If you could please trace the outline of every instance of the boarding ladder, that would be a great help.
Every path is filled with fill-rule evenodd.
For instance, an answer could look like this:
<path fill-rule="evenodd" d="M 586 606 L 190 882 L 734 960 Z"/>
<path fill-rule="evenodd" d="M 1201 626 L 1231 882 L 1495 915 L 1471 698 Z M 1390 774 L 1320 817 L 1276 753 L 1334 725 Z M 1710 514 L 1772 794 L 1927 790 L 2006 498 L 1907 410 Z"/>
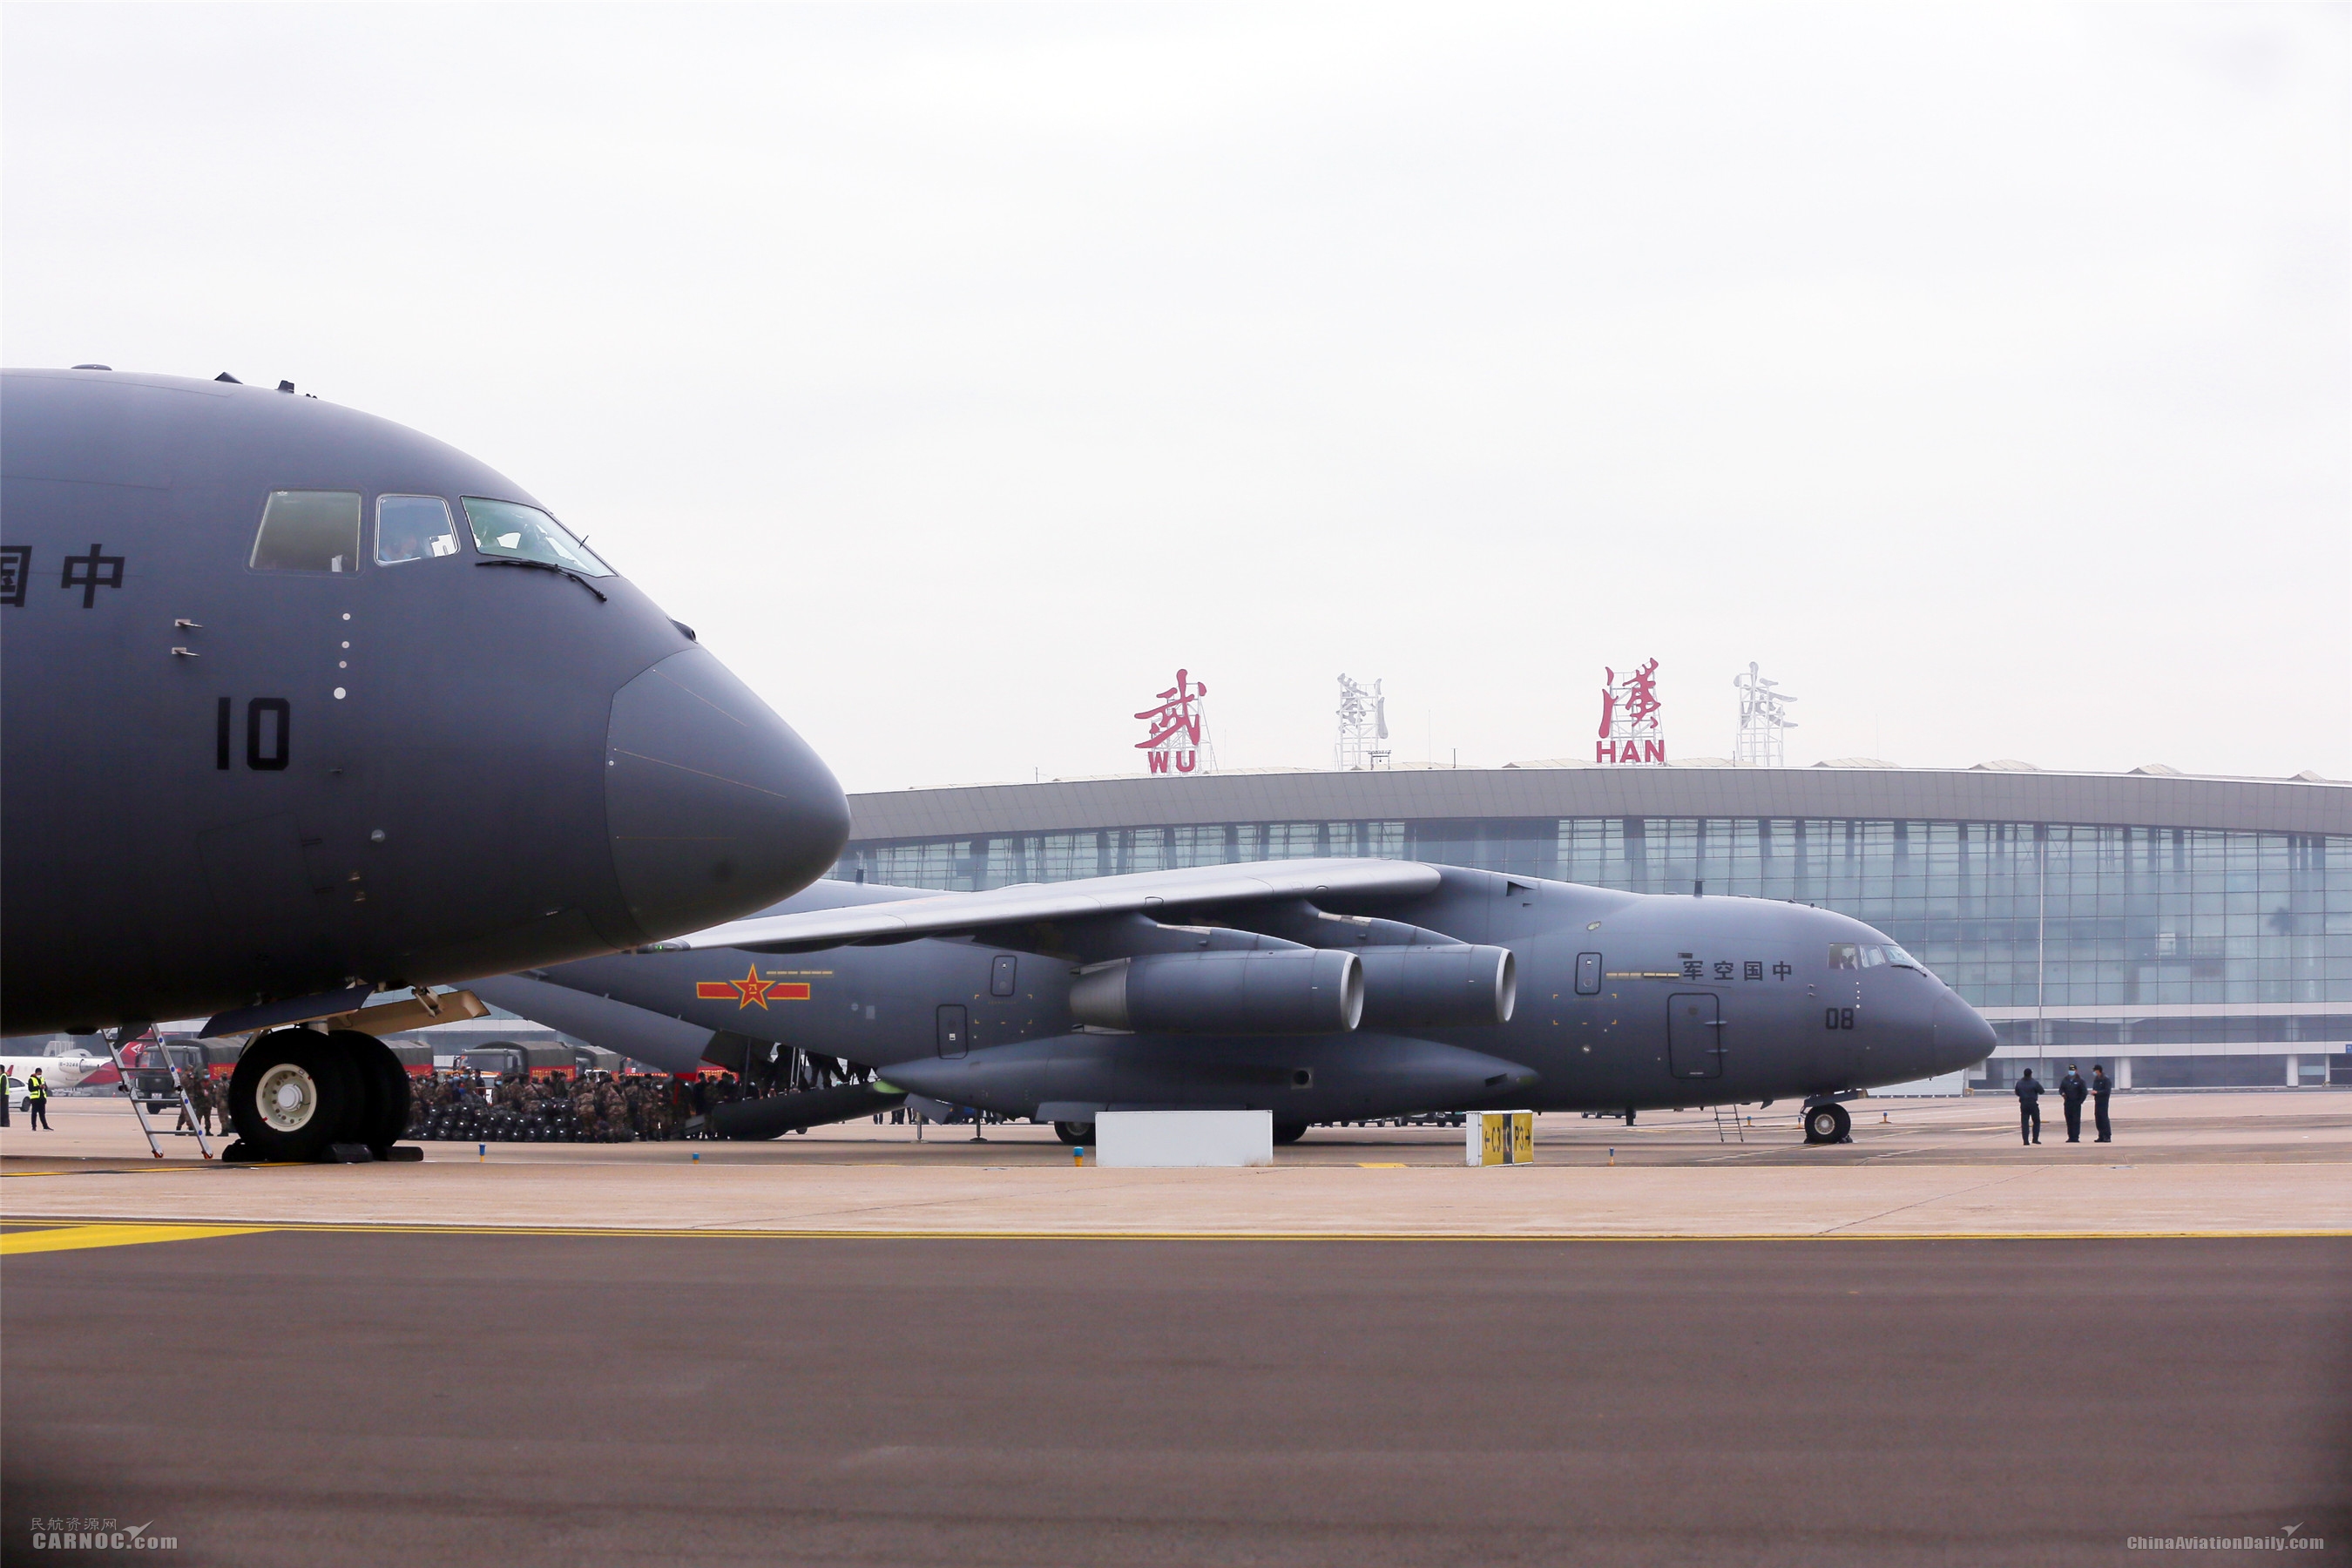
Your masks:
<path fill-rule="evenodd" d="M 1744 1125 L 1738 1105 L 1718 1106 L 1710 1108 L 1720 1143 L 1735 1141 L 1744 1143 Z M 1727 1139 L 1724 1134 L 1727 1126 L 1734 1137 Z"/>
<path fill-rule="evenodd" d="M 191 1102 L 177 1068 L 171 1065 L 168 1048 L 159 1040 L 152 1049 L 162 1056 L 164 1064 L 162 1068 L 133 1067 L 125 1058 L 133 1043 L 123 1038 L 128 1031 L 119 1030 L 108 1039 L 109 1052 L 117 1071 L 121 1091 L 129 1096 L 133 1113 L 155 1159 L 164 1158 L 160 1137 L 191 1135 L 195 1138 L 203 1158 L 208 1161 L 215 1157 L 196 1107 Z M 166 1075 L 172 1086 L 171 1095 L 188 1124 L 189 1133 L 183 1134 L 176 1126 L 160 1129 L 149 1115 L 148 1103 L 154 1096 L 141 1091 L 133 1075 Z M 147 1050 L 141 1048 L 142 1059 Z"/>

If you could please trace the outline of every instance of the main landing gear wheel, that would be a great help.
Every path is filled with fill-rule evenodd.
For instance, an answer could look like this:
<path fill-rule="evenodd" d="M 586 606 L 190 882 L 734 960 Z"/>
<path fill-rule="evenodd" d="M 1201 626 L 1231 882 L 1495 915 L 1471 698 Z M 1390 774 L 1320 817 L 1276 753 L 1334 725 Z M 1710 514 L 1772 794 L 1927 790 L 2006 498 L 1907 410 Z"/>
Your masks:
<path fill-rule="evenodd" d="M 241 1055 L 230 1080 L 229 1112 L 244 1158 L 268 1162 L 312 1162 L 324 1157 L 331 1143 L 347 1139 L 346 1128 L 365 1108 L 365 1089 L 348 1052 L 329 1037 L 298 1028 L 268 1034 L 252 1043 Z"/>
<path fill-rule="evenodd" d="M 1276 1144 L 1291 1144 L 1299 1142 L 1307 1131 L 1307 1123 L 1304 1121 L 1276 1121 L 1272 1125 L 1272 1142 Z"/>
<path fill-rule="evenodd" d="M 1850 1128 L 1850 1117 L 1843 1104 L 1832 1102 L 1808 1108 L 1803 1121 L 1805 1142 L 1809 1144 L 1832 1144 L 1845 1141 Z"/>
<path fill-rule="evenodd" d="M 1055 1121 L 1054 1127 L 1057 1139 L 1065 1144 L 1082 1145 L 1095 1142 L 1095 1123 L 1090 1121 Z"/>
<path fill-rule="evenodd" d="M 412 1115 L 412 1093 L 407 1072 L 392 1049 L 376 1037 L 354 1031 L 338 1031 L 327 1037 L 331 1045 L 340 1047 L 347 1055 L 362 1091 L 354 1106 L 355 1116 L 339 1141 L 364 1143 L 377 1159 L 385 1159 L 391 1147 L 406 1131 Z"/>

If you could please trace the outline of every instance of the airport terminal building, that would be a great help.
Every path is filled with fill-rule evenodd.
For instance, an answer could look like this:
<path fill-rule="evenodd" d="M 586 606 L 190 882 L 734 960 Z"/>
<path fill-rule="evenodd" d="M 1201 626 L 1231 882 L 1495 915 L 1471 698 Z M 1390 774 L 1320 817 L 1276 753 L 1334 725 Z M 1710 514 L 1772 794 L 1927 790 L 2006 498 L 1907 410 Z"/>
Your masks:
<path fill-rule="evenodd" d="M 1909 770 L 1860 759 L 1804 768 L 1621 767 L 1534 763 L 1497 768 L 1138 776 L 906 791 L 852 796 L 853 836 L 835 877 L 940 890 L 967 890 L 1187 866 L 1336 855 L 1420 859 L 1643 892 L 1762 897 L 1830 907 L 1878 927 L 1926 962 L 1992 1022 L 2002 1044 L 1975 1081 L 2001 1088 L 2030 1065 L 2046 1080 L 2069 1061 L 2105 1061 L 2122 1087 L 2352 1086 L 2352 785 L 2306 775 L 2289 780 L 2188 776 L 2153 766 L 2125 774 L 2057 773 L 2011 762 L 1951 771 Z"/>

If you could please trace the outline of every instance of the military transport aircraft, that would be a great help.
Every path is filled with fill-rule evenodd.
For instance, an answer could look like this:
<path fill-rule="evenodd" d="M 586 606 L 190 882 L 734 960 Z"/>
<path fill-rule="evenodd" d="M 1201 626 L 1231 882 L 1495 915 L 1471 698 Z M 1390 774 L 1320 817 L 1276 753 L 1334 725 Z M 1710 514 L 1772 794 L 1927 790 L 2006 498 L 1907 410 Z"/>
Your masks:
<path fill-rule="evenodd" d="M 207 1034 L 247 1032 L 349 1013 L 374 991 L 423 987 L 638 945 L 762 909 L 821 874 L 845 840 L 846 801 L 822 761 L 722 664 L 519 486 L 457 450 L 401 426 L 294 391 L 89 368 L 1 374 L 0 744 L 5 750 L 0 1022 L 7 1033 L 143 1029 L 152 1020 L 215 1015 Z M 362 1033 L 281 1028 L 247 1047 L 232 1080 L 231 1112 L 247 1153 L 314 1159 L 338 1142 L 386 1150 L 408 1117 L 406 1084 L 389 1049 Z"/>
<path fill-rule="evenodd" d="M 549 967 L 480 986 L 499 1005 L 660 1065 L 706 1050 L 712 1033 L 770 1040 L 872 1068 L 887 1089 L 1056 1123 L 1066 1141 L 1083 1141 L 1097 1110 L 1133 1108 L 1265 1108 L 1286 1142 L 1314 1122 L 1479 1107 L 1608 1111 L 1786 1100 L 1801 1101 L 1809 1142 L 1845 1137 L 1843 1096 L 1979 1062 L 1995 1045 L 1990 1025 L 1898 945 L 1857 920 L 1806 906 L 1745 898 L 1646 895 L 1414 862 L 1327 858 L 1205 867 L 950 895 L 823 881 L 762 916 L 622 954 Z M 762 1136 L 795 1124 L 789 1096 L 736 1119 Z M 808 1097 L 807 1115 L 830 1121 L 871 1108 L 842 1093 Z"/>

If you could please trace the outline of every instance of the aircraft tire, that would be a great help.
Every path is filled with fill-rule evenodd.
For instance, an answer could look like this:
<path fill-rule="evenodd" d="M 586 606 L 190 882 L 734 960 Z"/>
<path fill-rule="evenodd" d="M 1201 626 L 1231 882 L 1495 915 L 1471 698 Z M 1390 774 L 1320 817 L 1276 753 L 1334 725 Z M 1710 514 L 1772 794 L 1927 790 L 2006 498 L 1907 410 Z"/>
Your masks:
<path fill-rule="evenodd" d="M 1095 1142 L 1095 1124 L 1090 1121 L 1055 1121 L 1054 1127 L 1057 1139 L 1065 1144 L 1080 1145 L 1090 1144 Z"/>
<path fill-rule="evenodd" d="M 330 1145 L 339 1140 L 364 1090 L 348 1053 L 315 1032 L 288 1028 L 261 1037 L 241 1054 L 230 1081 L 230 1115 L 239 1141 L 254 1160 L 268 1162 L 313 1162 L 325 1157 Z"/>
<path fill-rule="evenodd" d="M 1278 1146 L 1298 1142 L 1307 1132 L 1308 1124 L 1302 1121 L 1289 1121 L 1276 1120 L 1272 1126 L 1272 1142 Z"/>
<path fill-rule="evenodd" d="M 1803 1125 L 1805 1141 L 1809 1144 L 1832 1144 L 1844 1141 L 1850 1127 L 1850 1118 L 1843 1106 L 1833 1102 L 1811 1107 L 1807 1110 Z"/>
<path fill-rule="evenodd" d="M 354 1103 L 354 1116 L 339 1141 L 362 1142 L 380 1159 L 406 1131 L 411 1117 L 412 1097 L 407 1072 L 391 1048 L 375 1037 L 355 1031 L 338 1031 L 329 1037 L 330 1041 L 341 1047 L 348 1054 L 362 1091 Z"/>

